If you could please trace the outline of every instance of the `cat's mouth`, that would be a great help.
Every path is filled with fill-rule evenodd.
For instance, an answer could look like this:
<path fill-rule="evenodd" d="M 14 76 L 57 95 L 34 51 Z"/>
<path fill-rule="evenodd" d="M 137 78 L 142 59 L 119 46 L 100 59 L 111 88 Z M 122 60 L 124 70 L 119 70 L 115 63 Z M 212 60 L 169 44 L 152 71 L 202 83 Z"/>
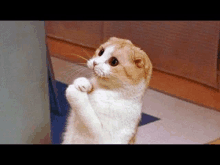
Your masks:
<path fill-rule="evenodd" d="M 103 71 L 103 69 L 97 66 L 91 65 L 93 64 L 92 61 L 89 61 L 87 64 L 88 68 L 89 68 L 93 71 L 94 75 L 100 78 L 107 78 L 108 74 Z"/>
<path fill-rule="evenodd" d="M 93 70 L 94 74 L 99 77 L 103 78 L 107 76 L 100 68 L 94 67 Z"/>

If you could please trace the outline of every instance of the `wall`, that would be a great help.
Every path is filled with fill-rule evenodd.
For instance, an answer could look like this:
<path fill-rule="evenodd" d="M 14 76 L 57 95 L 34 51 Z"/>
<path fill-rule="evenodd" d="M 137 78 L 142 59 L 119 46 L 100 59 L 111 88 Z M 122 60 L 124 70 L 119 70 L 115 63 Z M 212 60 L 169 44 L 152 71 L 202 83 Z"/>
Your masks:
<path fill-rule="evenodd" d="M 36 21 L 1 21 L 0 24 L 0 144 L 22 144 L 45 143 L 50 143 L 50 117 L 49 102 L 47 76 L 46 57 L 45 35 L 44 22 Z"/>

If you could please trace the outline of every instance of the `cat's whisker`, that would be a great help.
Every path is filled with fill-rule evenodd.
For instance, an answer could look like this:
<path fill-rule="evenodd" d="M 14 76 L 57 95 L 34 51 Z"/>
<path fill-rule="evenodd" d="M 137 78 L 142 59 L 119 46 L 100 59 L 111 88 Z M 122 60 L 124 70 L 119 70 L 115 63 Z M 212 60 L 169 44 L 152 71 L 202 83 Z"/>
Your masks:
<path fill-rule="evenodd" d="M 64 53 L 62 54 L 70 55 L 74 55 L 79 57 L 87 61 L 89 60 L 87 59 L 82 56 L 72 53 Z"/>
<path fill-rule="evenodd" d="M 80 68 L 73 72 L 74 74 L 75 75 L 79 74 L 77 73 L 79 72 L 85 69 L 86 68 Z"/>
<path fill-rule="evenodd" d="M 82 48 L 81 48 L 86 54 L 89 58 L 93 57 L 89 55 L 87 51 L 86 51 Z"/>
<path fill-rule="evenodd" d="M 74 73 L 75 73 L 85 68 L 80 66 L 78 69 L 73 72 Z M 78 66 L 77 65 L 77 67 L 78 67 Z"/>
<path fill-rule="evenodd" d="M 87 66 L 87 63 L 80 63 L 74 62 L 75 65 Z"/>
<path fill-rule="evenodd" d="M 88 64 L 86 63 L 76 63 L 77 65 L 86 66 Z"/>
<path fill-rule="evenodd" d="M 88 64 L 86 63 L 75 63 L 78 64 Z"/>
<path fill-rule="evenodd" d="M 83 71 L 84 73 L 84 70 L 82 70 L 76 74 L 76 78 L 81 77 L 80 75 Z"/>
<path fill-rule="evenodd" d="M 76 77 L 81 73 L 87 69 L 88 68 L 83 68 L 74 76 Z"/>
<path fill-rule="evenodd" d="M 77 74 L 79 73 L 77 72 L 81 72 L 79 71 L 86 69 L 83 67 L 84 68 L 81 67 L 76 70 L 69 73 L 68 78 L 68 82 L 71 82 L 75 79 Z M 70 80 L 71 78 L 71 81 Z"/>

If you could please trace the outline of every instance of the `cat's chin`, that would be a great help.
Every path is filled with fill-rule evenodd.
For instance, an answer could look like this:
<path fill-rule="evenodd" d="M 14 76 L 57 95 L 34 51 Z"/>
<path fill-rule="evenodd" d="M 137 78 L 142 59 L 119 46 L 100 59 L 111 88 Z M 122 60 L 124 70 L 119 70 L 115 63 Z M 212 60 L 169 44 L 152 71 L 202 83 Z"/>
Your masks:
<path fill-rule="evenodd" d="M 102 72 L 96 71 L 98 70 L 93 70 L 94 75 L 97 77 L 102 79 L 109 78 L 109 75 L 105 74 Z"/>
<path fill-rule="evenodd" d="M 107 76 L 101 76 L 95 73 L 94 72 L 94 77 L 101 80 L 106 80 L 110 78 Z"/>

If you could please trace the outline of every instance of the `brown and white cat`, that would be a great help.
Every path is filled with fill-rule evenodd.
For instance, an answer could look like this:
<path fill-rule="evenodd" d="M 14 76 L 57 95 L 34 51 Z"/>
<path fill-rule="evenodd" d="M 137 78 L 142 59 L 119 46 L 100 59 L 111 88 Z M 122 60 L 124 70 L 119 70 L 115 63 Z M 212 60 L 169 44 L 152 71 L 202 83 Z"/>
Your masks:
<path fill-rule="evenodd" d="M 137 128 L 141 118 L 142 100 L 145 91 L 148 87 L 152 72 L 152 65 L 150 60 L 145 52 L 139 48 L 133 45 L 131 41 L 114 37 L 111 37 L 107 42 L 103 44 L 96 50 L 94 55 L 87 63 L 88 68 L 92 69 L 94 73 L 91 79 L 89 79 L 82 77 L 76 79 L 73 84 L 69 85 L 66 91 L 66 96 L 71 108 L 63 138 L 63 144 L 130 144 L 135 143 L 135 137 L 137 132 Z"/>

